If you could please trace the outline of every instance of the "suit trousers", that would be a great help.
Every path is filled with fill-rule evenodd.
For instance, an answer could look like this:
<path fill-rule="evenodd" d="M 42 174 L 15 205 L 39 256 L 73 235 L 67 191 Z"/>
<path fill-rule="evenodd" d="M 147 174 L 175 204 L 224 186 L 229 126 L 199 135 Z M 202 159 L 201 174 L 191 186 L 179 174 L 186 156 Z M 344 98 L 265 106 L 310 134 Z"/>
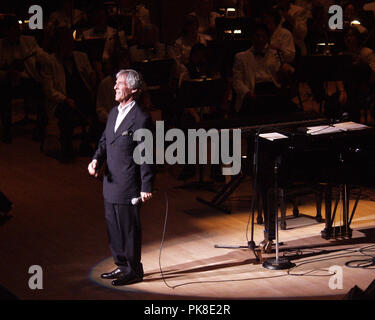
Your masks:
<path fill-rule="evenodd" d="M 141 261 L 141 248 L 142 238 L 140 216 L 140 205 L 115 204 L 104 201 L 105 214 L 109 244 L 115 263 L 121 271 L 135 277 L 143 278 L 143 267 Z"/>

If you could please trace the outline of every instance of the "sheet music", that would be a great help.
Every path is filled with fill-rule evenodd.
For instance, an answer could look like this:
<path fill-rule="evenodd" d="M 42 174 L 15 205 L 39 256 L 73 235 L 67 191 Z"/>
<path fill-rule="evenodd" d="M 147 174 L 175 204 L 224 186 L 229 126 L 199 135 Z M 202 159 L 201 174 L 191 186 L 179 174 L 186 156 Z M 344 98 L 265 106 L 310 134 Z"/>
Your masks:
<path fill-rule="evenodd" d="M 288 137 L 279 133 L 275 132 L 270 132 L 272 133 L 268 133 L 260 134 L 259 136 L 270 141 L 274 141 L 275 140 L 288 138 Z"/>
<path fill-rule="evenodd" d="M 368 126 L 363 124 L 352 122 L 342 122 L 344 123 L 339 123 L 334 125 L 335 127 L 340 129 L 341 130 L 347 131 L 356 130 L 361 130 L 367 128 L 368 128 Z"/>
<path fill-rule="evenodd" d="M 320 126 L 308 127 L 307 134 L 314 135 L 326 134 L 331 133 L 339 132 L 341 131 L 340 128 L 335 128 L 337 127 L 326 125 L 322 125 L 324 126 Z"/>
<path fill-rule="evenodd" d="M 320 126 L 308 127 L 307 134 L 316 135 L 332 133 L 340 132 L 344 131 L 361 130 L 369 127 L 367 126 L 359 123 L 351 122 L 342 122 L 344 123 L 339 123 L 332 125 L 324 125 Z"/>

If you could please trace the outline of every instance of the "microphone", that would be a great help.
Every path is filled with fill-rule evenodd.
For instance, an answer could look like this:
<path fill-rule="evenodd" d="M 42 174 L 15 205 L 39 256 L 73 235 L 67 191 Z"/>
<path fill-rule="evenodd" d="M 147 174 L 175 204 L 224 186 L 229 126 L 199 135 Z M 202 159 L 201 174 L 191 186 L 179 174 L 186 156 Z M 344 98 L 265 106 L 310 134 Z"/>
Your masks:
<path fill-rule="evenodd" d="M 142 201 L 142 197 L 137 197 L 139 198 L 133 198 L 131 201 L 132 205 L 135 205 L 140 204 L 138 203 Z"/>

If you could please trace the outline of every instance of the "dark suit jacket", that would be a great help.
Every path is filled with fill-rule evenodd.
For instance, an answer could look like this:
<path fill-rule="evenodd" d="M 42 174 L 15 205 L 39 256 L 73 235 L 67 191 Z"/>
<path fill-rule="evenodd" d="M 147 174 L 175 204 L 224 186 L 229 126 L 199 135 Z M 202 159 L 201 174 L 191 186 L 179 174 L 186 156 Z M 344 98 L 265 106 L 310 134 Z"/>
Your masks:
<path fill-rule="evenodd" d="M 103 184 L 103 194 L 105 201 L 112 203 L 123 204 L 130 204 L 131 199 L 140 196 L 140 192 L 152 192 L 152 188 L 154 175 L 152 165 L 145 163 L 141 165 L 136 164 L 133 158 L 133 152 L 137 145 L 142 142 L 133 141 L 133 136 L 135 131 L 142 128 L 152 129 L 152 121 L 149 115 L 144 112 L 136 103 L 126 116 L 115 133 L 114 128 L 118 113 L 118 108 L 114 107 L 109 114 L 106 127 L 99 142 L 98 148 L 93 158 L 98 161 L 98 168 L 100 168 L 106 160 L 107 164 Z"/>

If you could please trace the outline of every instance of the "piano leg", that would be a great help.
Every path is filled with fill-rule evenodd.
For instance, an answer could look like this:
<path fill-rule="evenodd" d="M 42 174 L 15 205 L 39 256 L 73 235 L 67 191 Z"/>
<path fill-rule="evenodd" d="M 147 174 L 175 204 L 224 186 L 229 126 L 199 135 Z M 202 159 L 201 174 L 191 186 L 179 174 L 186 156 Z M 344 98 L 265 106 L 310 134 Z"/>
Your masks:
<path fill-rule="evenodd" d="M 262 225 L 264 221 L 263 220 L 263 216 L 264 212 L 263 207 L 263 203 L 262 194 L 258 192 L 257 193 L 257 198 L 256 196 L 257 202 L 257 224 Z"/>
<path fill-rule="evenodd" d="M 350 223 L 356 207 L 358 200 L 356 202 L 353 209 L 353 213 L 349 219 L 350 190 L 350 187 L 346 184 L 338 186 L 339 190 L 339 194 L 336 200 L 334 210 L 332 214 L 331 203 L 332 205 L 332 185 L 328 184 L 325 189 L 326 219 L 326 224 L 325 229 L 321 231 L 321 236 L 325 239 L 329 239 L 339 237 L 345 237 L 352 238 L 352 231 L 350 228 Z M 341 199 L 342 206 L 342 225 L 333 227 L 333 223 L 335 219 L 338 204 Z"/>
<path fill-rule="evenodd" d="M 322 238 L 327 239 L 329 239 L 332 227 L 332 221 L 331 223 L 332 213 L 332 206 L 331 208 L 332 202 L 332 185 L 328 184 L 324 184 L 325 204 L 325 219 L 326 217 L 325 225 L 325 229 L 322 230 L 321 233 Z"/>
<path fill-rule="evenodd" d="M 293 215 L 294 217 L 298 217 L 299 215 L 298 203 L 296 198 L 292 198 L 293 210 Z"/>
<path fill-rule="evenodd" d="M 350 222 L 351 220 L 349 216 L 350 204 L 350 193 L 351 189 L 349 185 L 345 184 L 341 187 L 343 187 L 343 221 L 342 236 L 345 237 L 351 238 L 352 236 L 352 230 L 350 227 Z"/>
<path fill-rule="evenodd" d="M 321 212 L 322 202 L 323 197 L 322 194 L 323 192 L 319 185 L 318 187 L 317 186 L 318 190 L 317 189 L 315 197 L 316 201 L 316 209 L 317 211 L 316 218 L 315 218 L 317 222 L 321 222 L 322 220 Z"/>
<path fill-rule="evenodd" d="M 349 224 L 348 226 L 349 220 L 349 196 L 350 190 L 348 185 L 344 184 L 342 187 L 342 192 L 343 196 L 342 200 L 343 204 L 343 222 L 342 220 L 343 226 L 343 235 L 345 236 L 349 235 Z"/>

